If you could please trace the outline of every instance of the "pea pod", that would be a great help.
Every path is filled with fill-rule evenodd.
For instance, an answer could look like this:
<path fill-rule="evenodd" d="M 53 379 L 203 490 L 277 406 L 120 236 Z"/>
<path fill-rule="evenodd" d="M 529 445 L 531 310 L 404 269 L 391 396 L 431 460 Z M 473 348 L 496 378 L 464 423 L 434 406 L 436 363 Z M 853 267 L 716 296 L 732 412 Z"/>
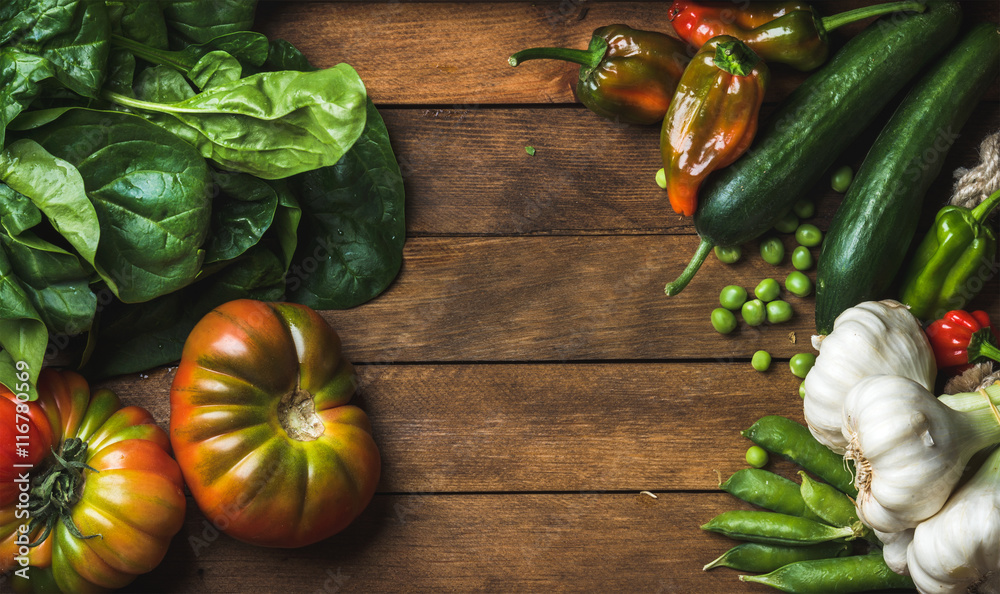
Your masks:
<path fill-rule="evenodd" d="M 740 575 L 740 581 L 764 584 L 785 592 L 803 594 L 817 593 L 837 594 L 890 589 L 913 589 L 915 586 L 909 577 L 896 574 L 884 563 L 881 551 L 877 550 L 871 554 L 819 560 L 803 561 L 789 564 L 767 574 L 754 576 Z"/>
<path fill-rule="evenodd" d="M 744 501 L 779 513 L 807 518 L 816 521 L 823 521 L 806 504 L 799 486 L 792 481 L 769 471 L 758 469 L 740 469 L 719 486 L 722 490 Z"/>
<path fill-rule="evenodd" d="M 770 572 L 791 563 L 808 560 L 823 559 L 846 556 L 851 552 L 851 545 L 846 543 L 832 541 L 814 545 L 799 547 L 795 547 L 754 543 L 742 543 L 730 549 L 717 559 L 704 566 L 705 571 L 718 567 L 726 567 L 742 571 L 761 572 Z"/>
<path fill-rule="evenodd" d="M 849 527 L 834 527 L 801 517 L 773 512 L 735 510 L 721 513 L 700 528 L 704 530 L 719 533 L 734 539 L 765 544 L 788 546 L 804 546 L 841 539 L 854 539 L 854 530 Z"/>
<path fill-rule="evenodd" d="M 762 418 L 741 434 L 770 452 L 784 456 L 843 492 L 853 497 L 858 494 L 853 482 L 853 470 L 849 462 L 816 440 L 804 426 L 790 419 L 775 415 L 769 415 Z"/>

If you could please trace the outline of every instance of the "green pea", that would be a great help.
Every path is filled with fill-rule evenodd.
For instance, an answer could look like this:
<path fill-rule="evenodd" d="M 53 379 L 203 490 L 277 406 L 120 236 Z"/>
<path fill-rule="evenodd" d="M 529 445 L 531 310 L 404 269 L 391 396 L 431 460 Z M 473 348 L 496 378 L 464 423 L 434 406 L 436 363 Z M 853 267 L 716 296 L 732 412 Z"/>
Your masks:
<path fill-rule="evenodd" d="M 742 255 L 742 250 L 740 246 L 726 247 L 714 246 L 714 252 L 718 260 L 727 264 L 732 264 L 738 261 Z"/>
<path fill-rule="evenodd" d="M 738 310 L 747 301 L 747 292 L 743 287 L 735 285 L 728 285 L 722 289 L 719 299 L 721 305 L 725 308 L 731 310 Z"/>
<path fill-rule="evenodd" d="M 745 468 L 736 472 L 723 483 L 719 485 L 720 489 L 737 498 L 757 506 L 776 512 L 816 520 L 820 517 L 808 509 L 802 497 L 800 486 L 791 480 L 766 470 L 755 468 Z"/>
<path fill-rule="evenodd" d="M 758 326 L 764 323 L 766 319 L 766 311 L 764 302 L 759 299 L 753 299 L 744 303 L 741 309 L 741 314 L 744 321 L 750 326 Z"/>
<path fill-rule="evenodd" d="M 800 398 L 804 400 L 805 396 L 805 393 L 804 382 L 805 381 L 801 382 L 799 386 L 798 391 Z"/>
<path fill-rule="evenodd" d="M 780 293 L 780 286 L 778 282 L 771 278 L 764 278 L 757 286 L 754 290 L 754 294 L 757 298 L 766 303 L 777 299 Z"/>
<path fill-rule="evenodd" d="M 848 190 L 853 178 L 853 172 L 851 167 L 845 165 L 836 170 L 831 177 L 831 186 L 833 190 L 839 193 L 844 193 Z"/>
<path fill-rule="evenodd" d="M 768 263 L 772 265 L 780 265 L 783 259 L 785 252 L 785 248 L 783 243 L 778 237 L 772 237 L 761 242 L 760 249 L 761 257 Z"/>
<path fill-rule="evenodd" d="M 794 233 L 799 224 L 798 216 L 794 212 L 789 211 L 774 223 L 774 228 L 775 230 L 782 233 Z"/>
<path fill-rule="evenodd" d="M 766 304 L 766 311 L 767 321 L 772 324 L 776 324 L 785 322 L 791 319 L 793 314 L 793 311 L 790 304 L 782 300 L 774 300 Z"/>
<path fill-rule="evenodd" d="M 795 516 L 766 511 L 733 510 L 724 512 L 700 527 L 704 530 L 719 533 L 737 540 L 787 546 L 815 544 L 853 536 L 853 529 L 849 527 L 834 527 L 812 520 Z"/>
<path fill-rule="evenodd" d="M 792 210 L 800 219 L 810 218 L 815 215 L 815 203 L 806 199 L 801 199 L 794 204 Z"/>
<path fill-rule="evenodd" d="M 813 288 L 811 280 L 803 272 L 797 271 L 792 271 L 786 278 L 785 283 L 785 287 L 788 292 L 800 297 L 806 297 L 812 292 Z"/>
<path fill-rule="evenodd" d="M 910 577 L 896 574 L 886 565 L 880 549 L 876 549 L 869 554 L 833 558 L 801 561 L 788 564 L 769 573 L 761 575 L 741 575 L 739 580 L 767 585 L 785 592 L 808 593 L 819 592 L 837 594 L 852 592 L 879 591 L 898 589 L 915 589 Z"/>
<path fill-rule="evenodd" d="M 795 269 L 802 271 L 810 269 L 814 263 L 814 259 L 809 248 L 799 245 L 792 251 L 791 262 Z"/>
<path fill-rule="evenodd" d="M 800 489 L 801 495 L 808 509 L 818 516 L 822 521 L 834 526 L 856 526 L 859 521 L 855 504 L 847 495 L 830 485 L 813 480 L 803 471 L 798 471 L 802 481 Z"/>
<path fill-rule="evenodd" d="M 795 232 L 796 241 L 801 245 L 807 247 L 817 247 L 822 241 L 823 235 L 819 228 L 812 224 L 806 223 L 799 226 Z"/>
<path fill-rule="evenodd" d="M 851 544 L 833 541 L 814 545 L 793 547 L 755 543 L 742 543 L 730 549 L 721 556 L 703 567 L 705 571 L 718 567 L 726 567 L 741 571 L 764 573 L 773 571 L 788 564 L 802 561 L 847 556 L 851 551 Z"/>
<path fill-rule="evenodd" d="M 660 168 L 655 175 L 655 181 L 658 186 L 662 189 L 666 189 L 667 185 L 665 172 L 665 168 Z"/>
<path fill-rule="evenodd" d="M 772 357 L 767 351 L 761 350 L 757 350 L 752 357 L 751 366 L 756 370 L 762 372 L 767 371 L 771 363 Z"/>
<path fill-rule="evenodd" d="M 758 446 L 752 446 L 746 451 L 745 458 L 747 463 L 757 469 L 760 469 L 768 463 L 768 456 L 767 452 Z"/>
<path fill-rule="evenodd" d="M 732 332 L 737 326 L 737 321 L 734 314 L 730 310 L 723 308 L 717 308 L 712 311 L 710 318 L 712 325 L 716 331 L 722 334 L 727 334 Z"/>
<path fill-rule="evenodd" d="M 770 415 L 761 418 L 741 434 L 771 453 L 783 456 L 845 493 L 853 497 L 857 496 L 857 490 L 854 486 L 853 465 L 849 462 L 845 464 L 844 458 L 816 440 L 805 426 L 790 419 L 777 415 Z"/>
<path fill-rule="evenodd" d="M 814 353 L 799 353 L 792 356 L 789 362 L 790 369 L 795 376 L 804 379 L 815 363 L 816 357 Z"/>

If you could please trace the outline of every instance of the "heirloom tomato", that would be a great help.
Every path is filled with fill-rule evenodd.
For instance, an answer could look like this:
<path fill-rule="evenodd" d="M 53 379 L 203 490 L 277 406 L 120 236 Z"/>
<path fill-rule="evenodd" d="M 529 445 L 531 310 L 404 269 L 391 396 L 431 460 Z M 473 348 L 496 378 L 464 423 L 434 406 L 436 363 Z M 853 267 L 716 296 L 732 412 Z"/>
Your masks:
<path fill-rule="evenodd" d="M 348 403 L 356 390 L 356 376 L 352 365 L 342 357 L 339 337 L 317 312 L 297 304 L 238 300 L 221 305 L 201 319 L 186 340 L 171 391 L 171 440 L 180 466 L 194 499 L 210 521 L 234 538 L 256 545 L 291 548 L 311 544 L 339 532 L 361 513 L 372 497 L 380 474 L 380 458 L 366 413 Z"/>
<path fill-rule="evenodd" d="M 180 469 L 169 453 L 169 438 L 146 410 L 135 406 L 123 407 L 115 393 L 101 389 L 92 394 L 85 379 L 77 373 L 43 368 L 37 382 L 38 400 L 25 402 L 5 388 L 0 387 L 0 566 L 0 571 L 12 571 L 15 591 L 86 592 L 122 588 L 161 563 L 170 542 L 182 526 L 186 503 Z"/>

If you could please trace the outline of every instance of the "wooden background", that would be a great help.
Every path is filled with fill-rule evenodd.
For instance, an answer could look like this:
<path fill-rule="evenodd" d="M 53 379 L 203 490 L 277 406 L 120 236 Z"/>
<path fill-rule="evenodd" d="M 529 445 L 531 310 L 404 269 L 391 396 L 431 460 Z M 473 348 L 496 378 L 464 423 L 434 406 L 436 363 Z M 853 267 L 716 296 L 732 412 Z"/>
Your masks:
<path fill-rule="evenodd" d="M 346 60 L 358 70 L 384 116 L 405 175 L 408 236 L 401 275 L 386 293 L 361 308 L 324 314 L 341 334 L 348 358 L 359 364 L 361 404 L 370 414 L 385 466 L 378 493 L 365 513 L 347 531 L 319 544 L 296 550 L 256 549 L 219 534 L 189 499 L 188 519 L 161 567 L 139 579 L 129 590 L 229 592 L 512 591 L 740 592 L 767 591 L 740 583 L 732 570 L 700 570 L 734 543 L 698 528 L 721 510 L 749 507 L 718 491 L 719 479 L 745 466 L 742 430 L 765 413 L 801 418 L 801 402 L 786 360 L 796 352 L 810 351 L 814 300 L 788 297 L 796 312 L 792 322 L 718 335 L 707 320 L 723 285 L 738 284 L 751 289 L 765 276 L 782 280 L 792 267 L 766 265 L 751 245 L 739 265 L 723 266 L 713 256 L 683 294 L 667 299 L 662 287 L 679 273 L 698 243 L 691 222 L 674 214 L 652 178 L 659 165 L 658 130 L 603 121 L 574 102 L 575 66 L 535 61 L 511 69 L 505 58 L 520 48 L 541 45 L 585 46 L 594 27 L 617 22 L 668 32 L 665 2 L 562 2 L 399 3 L 284 2 L 261 5 L 258 28 L 294 42 L 320 67 Z M 984 135 L 1000 128 L 996 84 L 963 131 L 927 201 L 925 221 L 949 195 L 952 170 L 977 163 L 976 148 Z M 147 406 L 166 426 L 171 368 L 109 381 L 127 403 Z M 815 191 L 819 226 L 825 230 L 840 198 L 824 182 Z M 804 77 L 776 66 L 767 111 Z M 968 19 L 997 21 L 997 2 L 969 2 Z M 996 276 L 976 304 L 1000 319 Z M 758 348 L 776 356 L 770 372 L 757 373 L 748 362 Z M 842 157 L 856 169 L 879 126 Z M 860 3 L 837 0 L 821 8 L 831 14 Z M 792 465 L 775 461 L 770 468 L 793 477 Z M 833 35 L 838 44 L 860 27 Z"/>

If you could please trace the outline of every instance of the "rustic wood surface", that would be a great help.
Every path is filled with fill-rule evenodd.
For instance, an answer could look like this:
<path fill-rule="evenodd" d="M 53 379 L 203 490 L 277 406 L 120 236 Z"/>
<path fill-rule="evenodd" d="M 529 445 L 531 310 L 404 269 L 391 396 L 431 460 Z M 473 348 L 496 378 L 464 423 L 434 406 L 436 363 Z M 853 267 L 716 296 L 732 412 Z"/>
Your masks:
<path fill-rule="evenodd" d="M 662 286 L 680 272 L 697 243 L 692 224 L 673 213 L 652 178 L 659 165 L 658 130 L 603 121 L 573 102 L 574 67 L 542 61 L 509 68 L 506 56 L 532 44 L 583 47 L 595 26 L 615 22 L 668 31 L 663 2 L 552 2 L 409 3 L 275 2 L 261 5 L 258 24 L 265 33 L 295 42 L 320 67 L 345 61 L 355 65 L 384 116 L 406 179 L 408 238 L 401 275 L 383 296 L 353 310 L 322 312 L 341 334 L 348 359 L 357 362 L 362 385 L 357 399 L 368 412 L 384 459 L 378 494 L 361 517 L 341 535 L 299 550 L 275 550 L 250 547 L 220 533 L 190 502 L 186 523 L 162 565 L 133 584 L 133 591 L 282 592 L 487 591 L 767 592 L 738 581 L 736 571 L 700 569 L 734 543 L 698 528 L 718 512 L 748 507 L 718 490 L 719 479 L 745 466 L 746 441 L 738 432 L 766 413 L 801 419 L 801 402 L 786 359 L 810 348 L 814 301 L 789 297 L 796 314 L 790 323 L 717 335 L 707 320 L 724 284 L 752 287 L 766 275 L 781 280 L 792 268 L 764 264 L 751 244 L 738 266 L 723 266 L 712 256 L 684 294 L 665 298 Z M 980 138 L 1000 127 L 996 84 L 963 131 L 928 199 L 924 222 L 948 196 L 953 168 L 975 164 Z M 165 426 L 172 367 L 107 381 L 127 403 L 147 406 Z M 812 193 L 818 204 L 817 224 L 825 229 L 841 197 L 823 184 Z M 778 68 L 771 102 L 785 96 L 804 76 Z M 1000 318 L 997 275 L 975 304 Z M 968 2 L 968 18 L 998 20 L 996 2 Z M 776 355 L 770 372 L 752 371 L 748 358 L 759 348 Z M 878 127 L 844 154 L 844 162 L 858 166 Z M 828 14 L 859 5 L 859 1 L 824 2 Z M 768 467 L 791 478 L 796 468 L 776 460 Z M 861 26 L 834 35 L 837 43 Z"/>

